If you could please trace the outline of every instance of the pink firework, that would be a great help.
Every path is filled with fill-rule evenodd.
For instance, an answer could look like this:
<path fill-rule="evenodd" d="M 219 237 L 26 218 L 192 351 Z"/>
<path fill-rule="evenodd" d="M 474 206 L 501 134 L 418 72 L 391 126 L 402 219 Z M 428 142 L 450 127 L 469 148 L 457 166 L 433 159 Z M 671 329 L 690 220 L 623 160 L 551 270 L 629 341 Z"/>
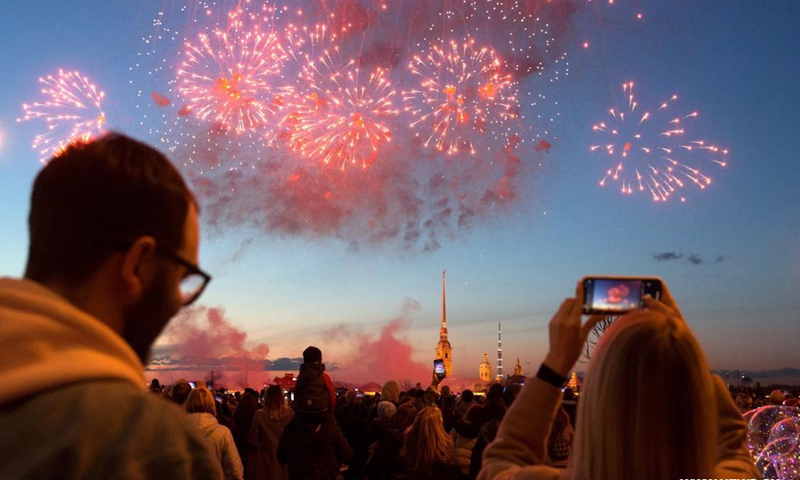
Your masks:
<path fill-rule="evenodd" d="M 277 34 L 262 32 L 258 28 L 246 29 L 244 23 L 237 15 L 241 12 L 235 11 L 231 13 L 230 25 L 227 30 L 215 29 L 210 34 L 200 33 L 196 43 L 185 42 L 185 58 L 177 72 L 179 93 L 184 97 L 188 111 L 201 120 L 214 122 L 238 133 L 247 132 L 270 121 L 270 117 L 280 107 L 281 99 L 274 84 L 279 81 L 283 63 L 287 58 Z"/>
<path fill-rule="evenodd" d="M 24 116 L 17 121 L 40 120 L 45 122 L 46 132 L 35 136 L 32 147 L 38 150 L 42 162 L 61 153 L 72 144 L 87 141 L 103 132 L 106 118 L 101 106 L 105 96 L 89 79 L 77 71 L 69 72 L 59 70 L 57 74 L 39 78 L 39 82 L 44 86 L 41 91 L 46 100 L 22 105 Z"/>
<path fill-rule="evenodd" d="M 609 109 L 611 120 L 593 125 L 593 130 L 606 136 L 609 142 L 590 146 L 591 152 L 604 151 L 613 163 L 600 182 L 601 187 L 610 182 L 618 182 L 622 194 L 633 194 L 637 192 L 648 192 L 654 201 L 665 201 L 691 183 L 702 190 L 712 183 L 712 178 L 703 173 L 697 163 L 702 161 L 723 168 L 728 164 L 725 160 L 728 150 L 709 144 L 700 139 L 687 139 L 686 124 L 698 117 L 697 111 L 670 117 L 670 111 L 678 97 L 674 95 L 664 102 L 653 113 L 640 108 L 633 94 L 634 82 L 622 84 L 626 104 L 624 109 Z M 681 201 L 685 201 L 685 196 L 677 194 Z"/>
<path fill-rule="evenodd" d="M 398 113 L 391 102 L 396 94 L 383 69 L 376 68 L 364 73 L 359 67 L 357 60 L 344 61 L 333 37 L 327 37 L 325 27 L 320 26 L 292 40 L 291 56 L 299 63 L 300 69 L 295 95 L 286 96 L 286 115 L 281 123 L 284 130 L 284 137 L 292 149 L 305 157 L 344 169 L 348 165 L 360 165 L 363 169 L 376 161 L 382 148 L 392 140 L 390 122 Z"/>
<path fill-rule="evenodd" d="M 497 135 L 500 130 L 499 126 L 508 119 L 516 117 L 517 103 L 512 75 L 504 72 L 502 63 L 491 48 L 477 48 L 473 39 L 460 44 L 452 40 L 446 48 L 433 45 L 426 56 L 415 55 L 407 65 L 413 77 L 418 79 L 419 88 L 403 91 L 403 99 L 406 104 L 405 110 L 414 118 L 409 127 L 417 131 L 416 135 L 424 139 L 424 145 L 451 154 L 459 153 L 464 146 L 472 154 L 476 153 L 475 138 L 481 135 Z"/>

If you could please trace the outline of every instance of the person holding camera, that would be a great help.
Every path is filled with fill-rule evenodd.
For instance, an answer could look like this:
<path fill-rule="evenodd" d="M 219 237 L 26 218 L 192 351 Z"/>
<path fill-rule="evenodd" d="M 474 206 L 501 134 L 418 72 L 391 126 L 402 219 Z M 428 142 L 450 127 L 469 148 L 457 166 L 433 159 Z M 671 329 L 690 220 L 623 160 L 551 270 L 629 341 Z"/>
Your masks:
<path fill-rule="evenodd" d="M 746 425 L 720 378 L 712 375 L 703 353 L 667 288 L 663 287 L 661 301 L 644 296 L 644 308 L 627 313 L 612 324 L 597 345 L 584 382 L 570 462 L 565 470 L 544 465 L 548 435 L 561 400 L 561 388 L 582 351 L 588 333 L 603 316 L 595 314 L 582 324 L 583 285 L 579 284 L 576 298 L 566 298 L 549 324 L 549 350 L 536 376 L 530 379 L 505 416 L 495 441 L 487 447 L 478 479 L 639 479 L 672 480 L 682 478 L 760 478 L 746 447 Z"/>

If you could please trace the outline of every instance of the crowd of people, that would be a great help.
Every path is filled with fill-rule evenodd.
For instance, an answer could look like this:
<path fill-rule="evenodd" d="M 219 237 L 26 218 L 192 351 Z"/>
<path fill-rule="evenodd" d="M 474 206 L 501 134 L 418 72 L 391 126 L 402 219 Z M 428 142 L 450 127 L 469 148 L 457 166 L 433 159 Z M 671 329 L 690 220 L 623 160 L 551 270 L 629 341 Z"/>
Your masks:
<path fill-rule="evenodd" d="M 249 388 L 232 393 L 220 388 L 214 396 L 205 386 L 193 388 L 184 379 L 163 388 L 155 379 L 156 387 L 150 391 L 184 407 L 212 445 L 226 478 L 265 479 L 337 478 L 352 479 L 475 479 L 480 468 L 481 452 L 494 438 L 503 415 L 522 387 L 518 383 L 505 387 L 494 383 L 484 395 L 476 395 L 468 389 L 455 396 L 446 386 L 439 391 L 436 379 L 429 388 L 416 387 L 402 392 L 397 381 L 387 381 L 379 395 L 367 395 L 351 389 L 330 397 L 334 399 L 333 407 L 313 411 L 303 407 L 307 404 L 301 389 L 295 390 L 295 401 L 287 401 L 287 394 L 277 385 L 271 385 L 259 391 Z M 566 460 L 563 450 L 557 460 Z M 569 436 L 564 436 L 567 446 L 568 453 Z"/>
<path fill-rule="evenodd" d="M 475 480 L 481 470 L 484 451 L 496 438 L 504 416 L 523 387 L 518 383 L 503 385 L 495 382 L 478 395 L 468 389 L 454 395 L 447 386 L 438 387 L 439 380 L 434 374 L 430 386 L 401 391 L 397 381 L 387 381 L 379 394 L 369 395 L 352 389 L 335 392 L 330 381 L 325 381 L 316 392 L 308 388 L 309 376 L 300 375 L 295 401 L 287 401 L 288 393 L 275 384 L 258 391 L 250 388 L 234 393 L 219 389 L 216 408 L 203 410 L 217 415 L 214 431 L 227 426 L 230 430 L 226 436 L 219 435 L 217 452 L 227 478 L 262 479 L 294 479 L 395 480 L 412 479 Z M 568 387 L 563 387 L 560 400 L 556 405 L 547 437 L 540 446 L 544 448 L 541 466 L 564 474 L 573 455 L 579 396 Z M 732 388 L 724 389 L 713 379 L 712 391 L 724 412 L 735 425 L 737 417 L 729 407 L 733 398 L 743 415 L 755 408 L 752 403 L 743 403 L 747 394 Z M 726 471 L 744 474 L 752 461 L 735 441 L 727 446 Z M 301 372 L 313 370 L 325 375 L 319 348 L 309 347 L 305 353 Z M 158 387 L 153 391 L 180 404 L 189 383 L 180 380 L 170 388 Z M 763 401 L 768 405 L 781 405 L 794 398 L 793 393 L 776 390 Z M 202 394 L 210 400 L 211 394 L 204 388 L 197 388 Z M 525 422 L 532 412 L 527 411 L 520 421 Z M 226 459 L 232 452 L 236 462 Z"/>
<path fill-rule="evenodd" d="M 177 311 L 199 298 L 212 277 L 198 266 L 199 204 L 167 157 L 146 145 L 116 133 L 70 148 L 51 159 L 34 180 L 29 218 L 30 243 L 24 279 L 0 278 L 0 385 L 0 478 L 253 479 L 466 479 L 600 479 L 759 478 L 748 448 L 746 421 L 721 379 L 712 375 L 703 353 L 665 284 L 660 299 L 644 298 L 645 307 L 618 318 L 604 333 L 589 365 L 577 409 L 563 386 L 584 348 L 587 335 L 602 316 L 582 316 L 582 285 L 559 308 L 549 323 L 549 349 L 536 374 L 527 378 L 524 387 L 492 385 L 483 397 L 466 390 L 454 395 L 432 375 L 431 385 L 402 392 L 395 381 L 387 382 L 379 398 L 363 396 L 354 391 L 337 397 L 317 347 L 306 349 L 291 408 L 278 387 L 243 391 L 234 404 L 206 389 L 181 382 L 171 386 L 167 402 L 160 386 L 147 393 L 144 371 L 154 341 Z"/>

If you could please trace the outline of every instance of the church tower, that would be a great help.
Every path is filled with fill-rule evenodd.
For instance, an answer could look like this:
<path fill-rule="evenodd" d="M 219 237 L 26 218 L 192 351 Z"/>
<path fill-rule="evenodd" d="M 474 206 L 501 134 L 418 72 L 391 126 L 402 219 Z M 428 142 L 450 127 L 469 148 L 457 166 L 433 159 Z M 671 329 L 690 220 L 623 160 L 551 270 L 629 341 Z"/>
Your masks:
<path fill-rule="evenodd" d="M 514 368 L 514 376 L 523 376 L 522 368 L 521 366 L 519 357 L 517 357 L 516 362 L 516 364 Z"/>
<path fill-rule="evenodd" d="M 448 339 L 448 334 L 446 324 L 446 306 L 445 279 L 446 271 L 443 271 L 442 276 L 442 325 L 440 331 L 440 339 L 436 348 L 436 359 L 440 359 L 444 360 L 445 373 L 448 377 L 451 376 L 452 368 L 452 350 L 451 345 Z"/>
<path fill-rule="evenodd" d="M 483 360 L 479 366 L 479 375 L 481 382 L 487 383 L 491 382 L 491 370 L 492 368 L 489 362 L 487 353 L 483 353 Z"/>

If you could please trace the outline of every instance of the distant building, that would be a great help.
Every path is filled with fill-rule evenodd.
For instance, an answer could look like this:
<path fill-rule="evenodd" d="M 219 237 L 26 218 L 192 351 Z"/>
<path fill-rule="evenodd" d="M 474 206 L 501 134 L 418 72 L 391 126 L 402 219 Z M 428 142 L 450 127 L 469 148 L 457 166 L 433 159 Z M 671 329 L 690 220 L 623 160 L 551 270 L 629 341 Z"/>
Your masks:
<path fill-rule="evenodd" d="M 576 393 L 580 393 L 582 385 L 581 379 L 577 376 L 577 372 L 572 372 L 570 379 L 568 382 L 567 386 L 571 389 Z"/>
<path fill-rule="evenodd" d="M 282 377 L 275 377 L 273 383 L 279 386 L 285 392 L 294 390 L 296 383 L 296 376 L 292 373 L 287 373 Z"/>
<path fill-rule="evenodd" d="M 520 361 L 519 357 L 518 359 L 517 357 L 513 375 L 516 376 L 524 376 L 520 362 Z"/>
<path fill-rule="evenodd" d="M 484 352 L 483 356 L 483 360 L 479 366 L 479 377 L 482 383 L 487 383 L 491 382 L 491 373 L 492 367 L 488 360 L 488 354 Z"/>
<path fill-rule="evenodd" d="M 444 362 L 445 372 L 448 377 L 452 375 L 452 348 L 448 338 L 448 334 L 446 324 L 446 304 L 445 281 L 446 272 L 443 270 L 442 277 L 442 325 L 440 331 L 440 339 L 436 348 L 436 359 L 442 359 Z"/>

